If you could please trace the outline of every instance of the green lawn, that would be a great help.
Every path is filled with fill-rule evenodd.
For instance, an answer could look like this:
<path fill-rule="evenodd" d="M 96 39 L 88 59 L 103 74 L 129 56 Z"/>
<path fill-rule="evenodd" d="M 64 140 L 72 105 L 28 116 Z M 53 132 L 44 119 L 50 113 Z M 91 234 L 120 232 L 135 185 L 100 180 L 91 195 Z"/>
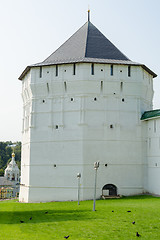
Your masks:
<path fill-rule="evenodd" d="M 66 239 L 63 237 L 69 235 L 69 240 L 73 239 L 77 240 L 92 239 L 102 240 L 106 239 L 110 240 L 117 239 L 129 240 L 136 239 L 160 240 L 160 198 L 148 196 L 139 196 L 137 197 L 128 197 L 119 199 L 97 200 L 96 203 L 96 211 L 92 212 L 93 206 L 93 201 L 82 201 L 79 206 L 76 202 L 62 202 L 40 203 L 25 204 L 16 202 L 16 200 L 4 201 L 0 202 L 0 239 L 7 240 L 13 240 L 17 239 L 22 240 L 31 240 Z M 142 235 L 138 239 L 136 232 Z M 131 223 L 135 220 L 135 224 Z M 24 220 L 24 223 L 19 222 Z"/>

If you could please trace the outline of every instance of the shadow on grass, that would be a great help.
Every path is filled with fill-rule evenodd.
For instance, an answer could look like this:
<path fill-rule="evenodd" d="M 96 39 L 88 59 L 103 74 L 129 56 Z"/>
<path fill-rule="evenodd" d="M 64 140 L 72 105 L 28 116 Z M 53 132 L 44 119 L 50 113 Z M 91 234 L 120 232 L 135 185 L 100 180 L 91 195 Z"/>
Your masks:
<path fill-rule="evenodd" d="M 3 224 L 24 224 L 29 223 L 29 224 L 33 223 L 52 222 L 71 221 L 69 220 L 79 221 L 85 219 L 85 220 L 90 219 L 89 216 L 87 218 L 87 212 L 91 212 L 90 211 L 82 210 L 70 210 L 72 211 L 64 210 L 47 210 L 47 209 L 44 211 L 45 210 L 26 211 L 16 211 L 10 212 L 4 211 L 0 211 L 0 225 Z"/>

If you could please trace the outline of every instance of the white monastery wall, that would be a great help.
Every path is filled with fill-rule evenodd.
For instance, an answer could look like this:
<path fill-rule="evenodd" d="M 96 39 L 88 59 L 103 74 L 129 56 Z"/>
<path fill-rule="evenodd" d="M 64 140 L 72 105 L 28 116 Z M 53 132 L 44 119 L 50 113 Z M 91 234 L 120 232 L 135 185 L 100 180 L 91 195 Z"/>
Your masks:
<path fill-rule="evenodd" d="M 76 176 L 79 171 L 82 175 L 81 182 L 81 199 L 93 199 L 94 177 L 95 171 L 93 165 L 95 161 L 100 161 L 100 168 L 98 169 L 97 198 L 102 194 L 102 187 L 106 184 L 113 184 L 117 186 L 118 194 L 128 195 L 132 194 L 143 193 L 144 187 L 143 174 L 146 175 L 145 162 L 145 158 L 142 145 L 146 143 L 142 140 L 141 123 L 140 119 L 143 112 L 151 109 L 153 93 L 152 79 L 149 74 L 139 66 L 131 66 L 131 76 L 128 78 L 128 66 L 124 65 L 113 65 L 113 76 L 110 75 L 110 64 L 94 64 L 94 75 L 91 75 L 91 63 L 76 63 L 76 75 L 73 75 L 73 64 L 58 65 L 58 76 L 56 76 L 56 66 L 42 67 L 42 77 L 40 77 L 40 67 L 32 68 L 23 81 L 23 87 L 22 94 L 24 105 L 23 144 L 22 167 L 22 176 L 20 197 L 20 201 L 31 202 L 59 200 L 77 200 L 77 180 Z"/>
<path fill-rule="evenodd" d="M 160 195 L 160 118 L 158 117 L 154 118 L 144 122 L 147 132 L 148 133 L 147 136 L 146 141 L 147 139 L 147 148 L 148 170 L 148 192 L 153 193 L 151 194 L 156 194 Z"/>

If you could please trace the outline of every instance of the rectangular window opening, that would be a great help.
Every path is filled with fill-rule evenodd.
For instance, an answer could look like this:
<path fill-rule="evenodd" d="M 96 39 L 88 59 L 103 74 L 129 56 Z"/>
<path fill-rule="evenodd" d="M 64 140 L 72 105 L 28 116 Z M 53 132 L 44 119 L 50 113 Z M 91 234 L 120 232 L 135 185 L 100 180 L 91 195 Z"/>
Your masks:
<path fill-rule="evenodd" d="M 120 85 L 120 90 L 122 93 L 123 89 L 123 82 L 121 82 Z"/>
<path fill-rule="evenodd" d="M 56 76 L 58 76 L 58 65 L 56 65 Z"/>
<path fill-rule="evenodd" d="M 42 66 L 40 66 L 39 77 L 42 78 Z"/>
<path fill-rule="evenodd" d="M 128 77 L 131 77 L 131 66 L 128 66 Z"/>
<path fill-rule="evenodd" d="M 76 75 L 76 64 L 74 62 L 73 67 L 73 75 Z"/>
<path fill-rule="evenodd" d="M 91 75 L 94 75 L 94 64 L 92 62 L 91 67 Z"/>
<path fill-rule="evenodd" d="M 64 89 L 66 93 L 67 91 L 67 84 L 68 83 L 64 82 Z"/>
<path fill-rule="evenodd" d="M 103 81 L 101 81 L 101 94 L 103 91 Z"/>
<path fill-rule="evenodd" d="M 110 70 L 110 75 L 113 76 L 113 65 L 111 65 Z"/>
<path fill-rule="evenodd" d="M 49 83 L 47 83 L 47 90 L 49 94 Z"/>

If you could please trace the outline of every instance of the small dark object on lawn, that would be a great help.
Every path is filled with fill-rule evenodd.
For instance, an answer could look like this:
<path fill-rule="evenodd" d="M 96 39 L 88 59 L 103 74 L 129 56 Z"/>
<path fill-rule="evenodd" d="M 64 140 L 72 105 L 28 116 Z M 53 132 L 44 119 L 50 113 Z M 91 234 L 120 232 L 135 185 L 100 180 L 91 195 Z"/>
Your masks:
<path fill-rule="evenodd" d="M 136 236 L 138 237 L 142 236 L 137 232 L 136 231 Z"/>
<path fill-rule="evenodd" d="M 113 209 L 112 212 L 114 212 Z"/>
<path fill-rule="evenodd" d="M 48 214 L 48 211 L 46 211 L 45 214 Z"/>
<path fill-rule="evenodd" d="M 135 224 L 135 221 L 133 221 L 132 224 Z"/>
<path fill-rule="evenodd" d="M 30 220 L 32 220 L 32 217 L 30 217 Z"/>
<path fill-rule="evenodd" d="M 69 234 L 68 236 L 63 237 L 66 239 L 70 238 L 69 237 Z"/>
<path fill-rule="evenodd" d="M 130 210 L 126 212 L 132 212 Z"/>
<path fill-rule="evenodd" d="M 24 221 L 20 220 L 21 223 L 24 223 Z"/>

